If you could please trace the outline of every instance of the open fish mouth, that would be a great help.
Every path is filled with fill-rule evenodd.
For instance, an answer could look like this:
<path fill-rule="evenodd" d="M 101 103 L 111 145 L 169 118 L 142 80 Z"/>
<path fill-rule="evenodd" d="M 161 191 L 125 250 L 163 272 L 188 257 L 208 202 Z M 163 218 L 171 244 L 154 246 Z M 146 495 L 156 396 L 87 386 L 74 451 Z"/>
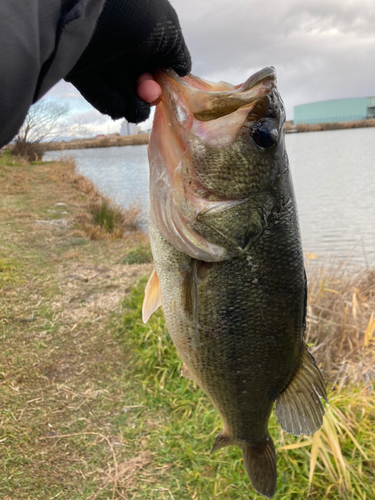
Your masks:
<path fill-rule="evenodd" d="M 225 82 L 213 83 L 192 75 L 180 78 L 174 70 L 167 70 L 156 75 L 156 79 L 169 96 L 175 92 L 180 96 L 184 95 L 187 100 L 187 106 L 191 114 L 197 119 L 203 121 L 207 121 L 219 118 L 234 112 L 243 106 L 250 104 L 266 94 L 272 89 L 276 81 L 276 73 L 274 67 L 266 67 L 253 75 L 241 85 L 234 86 Z"/>
<path fill-rule="evenodd" d="M 165 239 L 182 252 L 200 260 L 211 261 L 221 261 L 242 253 L 248 248 L 249 241 L 263 232 L 264 217 L 255 211 L 245 222 L 257 220 L 257 227 L 239 227 L 233 238 L 227 238 L 229 232 L 222 228 L 214 228 L 210 220 L 210 232 L 221 236 L 207 237 L 205 214 L 224 211 L 247 202 L 251 193 L 266 193 L 269 182 L 269 174 L 255 172 L 264 166 L 251 167 L 250 159 L 248 171 L 254 170 L 254 180 L 262 177 L 261 182 L 250 181 L 243 182 L 239 176 L 233 175 L 231 182 L 219 182 L 220 178 L 231 175 L 224 171 L 216 172 L 215 167 L 209 164 L 211 158 L 217 157 L 217 169 L 223 163 L 235 163 L 234 155 L 250 156 L 239 149 L 247 146 L 241 136 L 247 134 L 253 124 L 263 117 L 270 114 L 270 95 L 277 95 L 276 84 L 276 73 L 274 67 L 266 67 L 253 75 L 239 86 L 224 82 L 213 83 L 192 75 L 181 78 L 172 70 L 158 71 L 154 77 L 161 86 L 163 93 L 156 110 L 149 148 L 150 170 L 150 215 Z M 253 145 L 256 153 L 259 148 Z M 271 205 L 267 198 L 266 205 Z"/>

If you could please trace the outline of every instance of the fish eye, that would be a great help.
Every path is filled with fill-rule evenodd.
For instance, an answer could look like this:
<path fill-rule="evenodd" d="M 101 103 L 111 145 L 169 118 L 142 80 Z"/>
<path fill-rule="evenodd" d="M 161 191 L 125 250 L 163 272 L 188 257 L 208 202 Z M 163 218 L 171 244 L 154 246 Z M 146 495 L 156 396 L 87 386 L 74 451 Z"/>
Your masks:
<path fill-rule="evenodd" d="M 252 130 L 252 136 L 257 145 L 264 149 L 269 149 L 275 145 L 278 139 L 279 135 L 278 130 L 274 121 L 266 118 L 267 119 L 260 120 L 256 122 Z"/>

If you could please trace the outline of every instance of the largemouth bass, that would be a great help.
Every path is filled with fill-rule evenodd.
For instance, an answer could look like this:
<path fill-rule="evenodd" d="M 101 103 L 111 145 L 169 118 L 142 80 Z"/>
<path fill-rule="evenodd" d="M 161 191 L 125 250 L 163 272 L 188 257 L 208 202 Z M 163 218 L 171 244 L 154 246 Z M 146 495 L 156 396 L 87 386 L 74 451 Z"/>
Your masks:
<path fill-rule="evenodd" d="M 161 304 L 170 335 L 191 377 L 207 395 L 221 416 L 223 428 L 213 444 L 212 452 L 228 445 L 236 445 L 242 450 L 244 466 L 255 489 L 269 498 L 275 493 L 277 473 L 274 445 L 268 431 L 268 421 L 275 401 L 277 419 L 283 429 L 296 435 L 313 433 L 321 427 L 324 409 L 320 398 L 327 399 L 323 379 L 304 341 L 306 309 L 306 280 L 296 206 L 284 140 L 285 110 L 277 89 L 275 70 L 269 67 L 258 72 L 241 85 L 208 82 L 191 75 L 180 79 L 172 70 L 158 73 L 156 77 L 163 90 L 163 97 L 157 106 L 149 145 L 150 183 L 149 231 L 155 267 L 146 288 L 143 310 L 144 322 Z"/>

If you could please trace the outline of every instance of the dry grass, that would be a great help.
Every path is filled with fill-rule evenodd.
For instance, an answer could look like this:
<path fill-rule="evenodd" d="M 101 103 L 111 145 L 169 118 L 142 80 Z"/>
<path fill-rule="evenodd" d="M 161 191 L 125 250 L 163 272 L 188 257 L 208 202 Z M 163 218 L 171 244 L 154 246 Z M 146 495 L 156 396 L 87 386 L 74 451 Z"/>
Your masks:
<path fill-rule="evenodd" d="M 90 180 L 76 172 L 76 164 L 73 158 L 66 156 L 61 161 L 63 166 L 56 171 L 55 177 L 62 182 L 72 184 L 79 192 L 84 193 L 87 200 L 86 206 L 80 213 L 76 215 L 76 220 L 80 225 L 86 234 L 93 240 L 99 240 L 107 238 L 125 238 L 129 232 L 133 232 L 139 230 L 140 218 L 140 208 L 138 203 L 130 204 L 128 208 L 120 207 L 109 198 L 102 195 L 96 187 Z"/>
<path fill-rule="evenodd" d="M 309 473 L 308 492 L 310 493 L 317 472 L 320 477 L 324 476 L 328 484 L 327 491 L 327 498 L 331 498 L 329 494 L 330 490 L 337 490 L 340 498 L 373 498 L 374 488 L 370 486 L 366 480 L 368 474 L 375 475 L 374 456 L 375 448 L 372 442 L 363 442 L 363 437 L 372 438 L 374 422 L 375 403 L 372 396 L 372 392 L 367 386 L 355 390 L 330 393 L 330 404 L 328 405 L 322 428 L 312 436 L 304 436 L 298 439 L 296 443 L 280 446 L 279 450 L 287 451 L 300 449 L 305 452 L 309 460 Z M 285 433 L 282 433 L 281 441 L 285 440 Z"/>
<path fill-rule="evenodd" d="M 127 239 L 106 238 L 91 242 L 75 218 L 88 204 L 87 196 L 74 185 L 74 165 L 56 163 L 23 165 L 8 156 L 0 167 L 0 219 L 1 235 L 0 258 L 0 326 L 2 349 L 0 364 L 0 446 L 0 497 L 9 500 L 59 499 L 68 500 L 103 500 L 122 498 L 130 472 L 136 476 L 151 465 L 146 456 L 136 461 L 121 432 L 124 422 L 124 408 L 128 405 L 129 357 L 113 338 L 112 321 L 120 313 L 122 300 L 139 276 L 150 272 L 150 264 L 123 265 L 122 259 L 130 248 L 146 245 L 146 236 L 133 230 Z M 21 184 L 25 189 L 15 189 Z M 88 183 L 87 190 L 93 192 Z"/>
<path fill-rule="evenodd" d="M 374 382 L 375 375 L 375 269 L 360 268 L 356 269 L 350 268 L 347 263 L 341 263 L 334 265 L 328 263 L 319 269 L 312 269 L 309 274 L 309 285 L 306 338 L 308 343 L 313 343 L 312 352 L 322 366 L 325 378 L 332 382 L 333 387 L 346 385 L 361 382 L 368 384 Z"/>
<path fill-rule="evenodd" d="M 129 136 L 107 137 L 88 139 L 79 139 L 66 142 L 53 142 L 47 145 L 47 150 L 58 150 L 81 149 L 92 148 L 115 147 L 133 145 L 144 145 L 148 144 L 149 134 L 145 133 L 146 134 L 141 134 Z"/>

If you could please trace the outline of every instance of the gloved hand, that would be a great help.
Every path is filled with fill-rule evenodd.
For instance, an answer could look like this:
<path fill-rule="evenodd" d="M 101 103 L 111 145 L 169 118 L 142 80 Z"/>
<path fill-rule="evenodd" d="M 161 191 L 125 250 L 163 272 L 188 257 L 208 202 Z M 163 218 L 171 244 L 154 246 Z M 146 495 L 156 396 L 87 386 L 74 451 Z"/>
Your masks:
<path fill-rule="evenodd" d="M 124 117 L 131 122 L 138 123 L 148 118 L 150 111 L 150 105 L 139 98 L 136 92 L 136 83 L 139 76 L 146 72 L 153 72 L 158 68 L 172 68 L 182 77 L 191 71 L 191 58 L 183 37 L 176 12 L 167 0 L 106 0 L 95 31 L 89 44 L 80 58 L 65 80 L 71 82 L 81 93 L 85 99 L 101 112 L 110 116 L 114 119 Z"/>

